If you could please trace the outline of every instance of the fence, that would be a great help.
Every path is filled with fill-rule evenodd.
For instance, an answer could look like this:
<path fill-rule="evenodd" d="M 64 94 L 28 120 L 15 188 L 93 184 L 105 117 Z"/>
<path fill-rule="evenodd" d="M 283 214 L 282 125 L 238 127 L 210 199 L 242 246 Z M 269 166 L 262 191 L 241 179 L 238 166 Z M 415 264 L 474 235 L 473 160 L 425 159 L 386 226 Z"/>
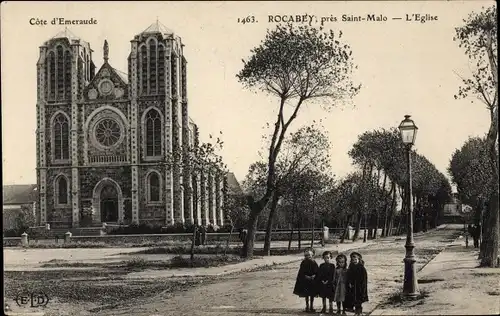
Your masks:
<path fill-rule="evenodd" d="M 162 243 L 166 242 L 179 243 L 191 242 L 192 237 L 192 233 L 168 234 L 120 235 L 84 236 L 73 236 L 68 232 L 60 239 L 73 244 L 84 243 L 106 244 L 110 246 L 127 245 L 140 245 Z M 229 237 L 230 233 L 207 233 L 206 244 L 219 244 L 227 241 Z M 271 241 L 289 241 L 291 232 L 290 230 L 280 230 L 271 232 Z M 3 247 L 23 246 L 23 237 L 3 237 Z M 56 243 L 55 239 L 40 239 L 42 238 L 32 239 L 26 233 L 26 244 L 32 244 L 41 243 L 49 245 Z M 339 239 L 343 231 L 343 228 L 330 228 L 328 235 L 328 240 L 334 240 Z M 311 240 L 312 234 L 312 230 L 300 230 L 300 236 L 302 241 L 307 242 Z M 265 231 L 257 231 L 255 238 L 256 242 L 263 242 L 265 238 Z M 241 243 L 238 232 L 232 232 L 230 243 Z M 323 236 L 323 230 L 317 229 L 314 234 L 314 240 L 320 240 Z M 292 236 L 292 241 L 298 241 L 299 231 L 294 230 Z M 353 238 L 354 230 L 350 229 L 348 239 Z M 361 230 L 359 236 L 362 237 L 365 231 Z M 381 235 L 381 228 L 377 235 Z"/>

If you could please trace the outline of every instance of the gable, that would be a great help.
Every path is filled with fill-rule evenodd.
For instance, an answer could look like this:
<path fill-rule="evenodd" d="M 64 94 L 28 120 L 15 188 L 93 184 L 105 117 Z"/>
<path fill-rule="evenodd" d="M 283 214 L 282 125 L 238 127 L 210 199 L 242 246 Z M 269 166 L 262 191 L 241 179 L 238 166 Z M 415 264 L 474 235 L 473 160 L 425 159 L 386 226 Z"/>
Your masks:
<path fill-rule="evenodd" d="M 86 101 L 103 100 L 107 101 L 120 100 L 124 100 L 128 99 L 128 78 L 127 74 L 114 68 L 106 62 L 103 65 L 85 89 L 84 92 L 84 97 Z"/>

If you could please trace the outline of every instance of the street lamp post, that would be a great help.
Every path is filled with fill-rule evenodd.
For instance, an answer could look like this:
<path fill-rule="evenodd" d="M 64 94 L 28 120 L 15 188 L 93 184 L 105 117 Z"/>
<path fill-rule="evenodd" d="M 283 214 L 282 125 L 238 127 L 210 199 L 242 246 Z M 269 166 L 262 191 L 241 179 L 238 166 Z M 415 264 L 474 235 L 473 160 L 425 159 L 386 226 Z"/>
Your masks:
<path fill-rule="evenodd" d="M 399 128 L 403 144 L 405 145 L 405 149 L 407 168 L 407 207 L 408 211 L 407 226 L 407 234 L 405 247 L 406 249 L 406 254 L 404 260 L 405 267 L 404 274 L 403 295 L 409 297 L 413 298 L 419 295 L 418 284 L 415 264 L 416 262 L 416 258 L 414 250 L 415 246 L 413 232 L 413 221 L 414 223 L 413 214 L 412 181 L 411 158 L 411 148 L 415 141 L 416 135 L 418 129 L 414 123 L 410 118 L 410 115 L 405 115 L 405 119 L 400 123 Z"/>

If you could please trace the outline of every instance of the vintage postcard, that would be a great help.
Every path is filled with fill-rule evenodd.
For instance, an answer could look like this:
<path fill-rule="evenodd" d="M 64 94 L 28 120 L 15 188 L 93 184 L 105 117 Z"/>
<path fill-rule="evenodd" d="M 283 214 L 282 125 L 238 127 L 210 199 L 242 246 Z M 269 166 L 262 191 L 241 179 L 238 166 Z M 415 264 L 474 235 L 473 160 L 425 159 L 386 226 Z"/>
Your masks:
<path fill-rule="evenodd" d="M 453 315 L 500 314 L 499 256 L 497 7 L 495 1 L 163 1 L 95 2 L 4 1 L 1 5 L 1 87 L 3 206 L 3 307 L 6 315 L 200 315 Z"/>

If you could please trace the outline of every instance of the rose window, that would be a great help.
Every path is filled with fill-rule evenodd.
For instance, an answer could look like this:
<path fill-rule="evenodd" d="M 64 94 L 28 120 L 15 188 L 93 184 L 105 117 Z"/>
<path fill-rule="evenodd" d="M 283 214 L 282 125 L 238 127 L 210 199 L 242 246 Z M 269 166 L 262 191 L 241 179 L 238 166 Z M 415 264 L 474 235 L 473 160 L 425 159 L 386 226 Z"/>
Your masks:
<path fill-rule="evenodd" d="M 121 130 L 120 126 L 116 121 L 112 119 L 106 118 L 97 123 L 95 129 L 95 137 L 98 142 L 103 146 L 109 147 L 114 145 L 120 140 L 121 134 Z"/>

